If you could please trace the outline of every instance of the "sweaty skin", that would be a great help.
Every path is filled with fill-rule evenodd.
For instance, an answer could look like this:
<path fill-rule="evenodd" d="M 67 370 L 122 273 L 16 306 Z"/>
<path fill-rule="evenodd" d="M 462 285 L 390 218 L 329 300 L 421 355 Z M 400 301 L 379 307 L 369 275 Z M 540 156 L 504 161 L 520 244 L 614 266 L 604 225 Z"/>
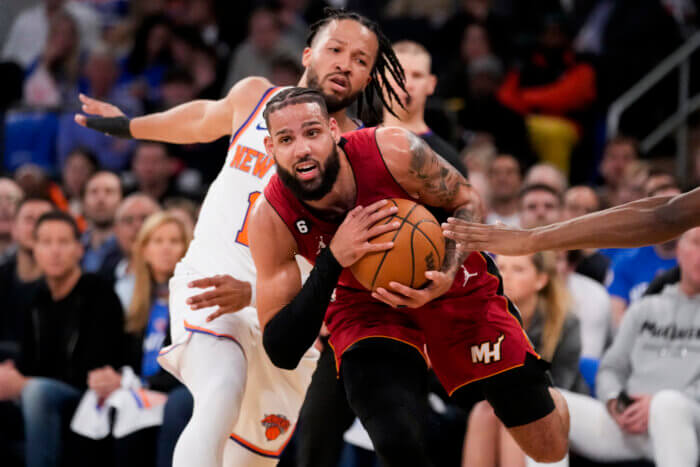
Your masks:
<path fill-rule="evenodd" d="M 460 248 L 468 250 L 481 250 L 504 255 L 524 255 L 551 249 L 619 248 L 637 247 L 665 242 L 677 237 L 686 230 L 700 225 L 700 187 L 689 192 L 674 196 L 661 196 L 643 199 L 555 224 L 527 230 L 498 225 L 483 225 L 452 218 L 442 225 L 445 236 L 458 242 Z"/>

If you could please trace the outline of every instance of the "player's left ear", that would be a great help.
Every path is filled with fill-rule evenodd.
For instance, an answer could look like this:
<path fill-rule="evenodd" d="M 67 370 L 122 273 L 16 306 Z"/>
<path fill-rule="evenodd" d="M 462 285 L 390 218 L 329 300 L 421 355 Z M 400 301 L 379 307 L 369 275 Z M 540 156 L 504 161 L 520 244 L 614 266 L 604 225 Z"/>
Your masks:
<path fill-rule="evenodd" d="M 340 140 L 341 132 L 338 124 L 335 118 L 331 117 L 329 117 L 329 126 L 333 139 L 337 144 Z"/>
<path fill-rule="evenodd" d="M 428 94 L 429 96 L 434 94 L 437 83 L 437 79 L 436 75 L 432 74 L 431 74 L 429 75 L 428 76 Z"/>
<path fill-rule="evenodd" d="M 305 47 L 302 54 L 302 65 L 305 69 L 306 68 L 308 67 L 310 62 L 312 53 L 312 49 L 309 47 Z"/>

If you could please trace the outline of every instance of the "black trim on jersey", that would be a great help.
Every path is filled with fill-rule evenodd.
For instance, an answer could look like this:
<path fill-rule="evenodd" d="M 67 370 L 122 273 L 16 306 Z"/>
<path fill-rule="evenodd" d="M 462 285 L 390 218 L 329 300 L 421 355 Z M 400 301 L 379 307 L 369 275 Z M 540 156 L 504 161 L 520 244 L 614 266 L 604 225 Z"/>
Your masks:
<path fill-rule="evenodd" d="M 499 271 L 495 263 L 491 257 L 487 253 L 483 252 L 479 252 L 486 262 L 487 266 L 487 272 L 497 278 L 498 284 L 497 294 L 506 298 L 508 306 L 507 307 L 508 312 L 516 318 L 522 327 L 523 325 L 521 314 L 513 302 L 504 294 L 503 281 Z"/>

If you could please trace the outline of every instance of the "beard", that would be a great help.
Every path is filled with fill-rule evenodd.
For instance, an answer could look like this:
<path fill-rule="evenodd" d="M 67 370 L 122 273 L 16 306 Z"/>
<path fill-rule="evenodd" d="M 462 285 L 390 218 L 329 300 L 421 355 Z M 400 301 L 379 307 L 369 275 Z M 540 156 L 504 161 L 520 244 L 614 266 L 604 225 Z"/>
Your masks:
<path fill-rule="evenodd" d="M 323 96 L 329 113 L 334 113 L 347 108 L 353 104 L 357 99 L 361 92 L 362 91 L 352 92 L 351 87 L 350 89 L 351 93 L 344 97 L 337 97 L 332 94 L 328 94 L 324 92 L 321 86 L 319 76 L 312 67 L 308 67 L 307 76 L 307 87 L 320 92 Z M 350 85 L 349 78 L 348 81 L 348 85 Z"/>
<path fill-rule="evenodd" d="M 318 201 L 330 192 L 337 179 L 340 167 L 339 154 L 335 144 L 322 169 L 319 165 L 319 170 L 321 178 L 320 184 L 314 188 L 307 188 L 302 182 L 297 179 L 293 173 L 284 169 L 281 165 L 277 164 L 277 173 L 284 185 L 299 199 L 303 201 Z"/>

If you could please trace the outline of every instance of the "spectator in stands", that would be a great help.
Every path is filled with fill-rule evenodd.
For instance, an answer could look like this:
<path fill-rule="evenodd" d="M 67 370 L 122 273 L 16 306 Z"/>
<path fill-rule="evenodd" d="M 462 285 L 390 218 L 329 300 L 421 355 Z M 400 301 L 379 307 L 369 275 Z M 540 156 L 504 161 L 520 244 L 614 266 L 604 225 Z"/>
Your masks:
<path fill-rule="evenodd" d="M 150 107 L 156 110 L 166 110 L 186 102 L 193 100 L 197 97 L 197 92 L 194 78 L 188 69 L 184 68 L 174 67 L 164 73 L 160 88 L 160 100 L 152 102 Z"/>
<path fill-rule="evenodd" d="M 176 218 L 163 211 L 152 215 L 144 222 L 133 245 L 132 267 L 135 279 L 134 289 L 126 320 L 127 344 L 127 363 L 139 377 L 148 390 L 166 394 L 182 385 L 158 364 L 157 357 L 160 349 L 169 342 L 168 283 L 177 263 L 185 253 L 190 237 L 184 225 Z M 114 439 L 113 452 L 106 457 L 118 459 L 117 466 L 152 466 L 156 457 L 156 439 L 159 430 L 157 426 L 150 426 L 131 434 L 128 438 Z M 117 367 L 108 365 L 89 371 L 87 379 L 88 387 L 94 391 L 98 398 L 106 399 L 116 390 L 122 387 L 131 388 L 128 377 L 118 371 Z M 160 430 L 169 430 L 170 426 L 162 425 Z"/>
<path fill-rule="evenodd" d="M 502 71 L 500 62 L 495 56 L 491 46 L 491 38 L 486 28 L 481 23 L 470 23 L 463 28 L 457 40 L 449 46 L 459 51 L 459 61 L 452 61 L 442 78 L 443 94 L 449 97 L 463 100 L 458 104 L 458 108 L 463 108 L 471 92 L 465 85 L 469 80 L 470 68 L 479 60 L 489 59 L 493 61 L 495 74 L 500 77 Z"/>
<path fill-rule="evenodd" d="M 383 125 L 388 126 L 397 126 L 409 130 L 424 139 L 432 149 L 446 160 L 462 174 L 466 176 L 466 169 L 463 165 L 456 150 L 448 143 L 437 135 L 425 122 L 425 110 L 427 99 L 433 94 L 437 81 L 435 76 L 431 72 L 431 55 L 423 46 L 416 42 L 410 41 L 399 41 L 392 46 L 404 70 L 406 78 L 405 84 L 408 94 L 402 97 L 401 104 L 394 102 L 392 108 L 396 116 L 392 115 L 385 106 L 383 113 Z"/>
<path fill-rule="evenodd" d="M 67 12 L 74 18 L 80 30 L 81 45 L 85 47 L 93 44 L 98 40 L 100 33 L 100 27 L 99 18 L 89 6 L 77 1 L 53 0 L 43 0 L 21 12 L 14 21 L 5 42 L 2 53 L 3 60 L 15 61 L 26 69 L 40 54 L 49 36 L 50 24 L 54 17 L 62 12 Z"/>
<path fill-rule="evenodd" d="M 619 191 L 622 185 L 626 170 L 628 166 L 639 158 L 638 144 L 634 139 L 622 136 L 618 136 L 611 139 L 606 143 L 599 169 L 601 175 L 603 179 L 603 185 L 599 186 L 598 193 L 602 203 L 602 209 L 620 204 L 618 200 L 619 196 Z"/>
<path fill-rule="evenodd" d="M 114 230 L 119 247 L 121 256 L 113 270 L 103 268 L 100 272 L 104 277 L 108 278 L 113 282 L 115 291 L 125 311 L 127 311 L 132 298 L 135 280 L 132 262 L 133 246 L 144 222 L 148 217 L 162 209 L 155 200 L 147 195 L 138 192 L 125 197 L 117 209 L 115 216 L 115 226 Z"/>
<path fill-rule="evenodd" d="M 570 298 L 557 271 L 556 254 L 550 251 L 537 253 L 533 255 L 516 257 L 497 256 L 497 265 L 502 276 L 505 294 L 513 301 L 520 311 L 524 327 L 535 349 L 542 358 L 551 362 L 551 374 L 555 386 L 570 390 L 580 390 L 582 382 L 578 368 L 581 351 L 581 340 L 579 322 L 575 315 L 570 313 Z M 475 406 L 470 414 L 465 443 L 463 467 L 492 465 L 515 466 L 524 464 L 525 456 L 496 416 L 491 407 L 485 400 Z"/>
<path fill-rule="evenodd" d="M 589 187 L 585 186 L 575 186 L 568 189 L 564 196 L 563 220 L 567 220 L 594 212 L 600 209 L 600 203 L 597 195 L 595 191 Z M 595 249 L 589 249 L 587 250 L 580 250 L 577 260 L 577 264 L 574 265 L 576 272 L 593 279 L 602 284 L 605 282 L 607 271 L 610 265 L 610 259 Z"/>
<path fill-rule="evenodd" d="M 6 254 L 10 254 L 10 249 L 12 245 L 12 231 L 19 204 L 23 197 L 23 192 L 19 185 L 13 180 L 8 178 L 0 177 L 0 263 Z"/>
<path fill-rule="evenodd" d="M 135 143 L 127 139 L 113 138 L 100 133 L 92 132 L 74 123 L 72 113 L 64 113 L 59 119 L 59 126 L 57 146 L 58 165 L 63 166 L 68 155 L 78 147 L 86 148 L 95 154 L 101 166 L 110 170 L 122 170 L 127 164 Z M 116 86 L 116 82 L 119 72 L 118 64 L 112 51 L 102 45 L 94 45 L 83 68 L 81 84 L 81 92 L 92 97 L 114 103 L 130 117 L 141 115 L 143 108 L 140 101 L 130 94 L 125 85 Z M 77 105 L 79 101 L 75 101 L 72 105 Z"/>
<path fill-rule="evenodd" d="M 275 11 L 267 7 L 259 7 L 250 15 L 248 37 L 235 50 L 230 64 L 224 89 L 229 90 L 235 83 L 248 76 L 270 76 L 272 62 L 277 56 L 300 57 L 303 49 L 303 44 L 297 43 L 290 37 L 286 37 L 283 33 L 280 21 Z"/>
<path fill-rule="evenodd" d="M 50 24 L 49 33 L 43 50 L 38 58 L 28 69 L 23 92 L 25 105 L 48 108 L 60 107 L 65 108 L 76 107 L 78 90 L 77 86 L 80 69 L 80 50 L 79 43 L 80 39 L 78 25 L 70 14 L 61 10 L 52 17 Z"/>
<path fill-rule="evenodd" d="M 490 188 L 490 211 L 486 218 L 486 223 L 493 224 L 499 222 L 516 227 L 520 226 L 519 213 L 519 196 L 522 184 L 522 177 L 520 165 L 515 157 L 508 154 L 499 154 L 493 161 L 488 170 L 488 176 Z"/>
<path fill-rule="evenodd" d="M 541 184 L 534 184 L 532 185 L 527 185 L 520 191 L 520 211 L 519 215 L 521 227 L 526 229 L 538 227 L 555 223 L 561 220 L 562 210 L 562 203 L 561 194 L 549 185 Z"/>
<path fill-rule="evenodd" d="M 607 289 L 612 297 L 613 326 L 618 327 L 621 321 L 622 316 L 629 304 L 640 298 L 652 280 L 659 274 L 676 266 L 676 240 L 664 243 L 630 250 L 617 256 L 612 263 L 611 270 L 612 279 Z M 665 174 L 661 174 L 649 179 L 645 185 L 646 196 L 666 195 L 671 196 L 681 193 L 676 182 L 672 177 Z"/>
<path fill-rule="evenodd" d="M 559 262 L 559 271 L 572 298 L 572 312 L 578 317 L 581 324 L 582 357 L 598 360 L 602 355 L 611 332 L 611 298 L 606 289 L 601 283 L 577 272 L 576 268 L 580 263 L 581 251 L 577 250 L 556 252 Z"/>
<path fill-rule="evenodd" d="M 67 212 L 69 208 L 68 202 L 65 197 L 58 183 L 51 180 L 43 168 L 33 163 L 26 163 L 17 168 L 14 174 L 14 179 L 27 197 L 45 198 L 50 200 L 57 209 Z M 76 220 L 82 232 L 85 226 L 83 218 L 77 218 Z"/>
<path fill-rule="evenodd" d="M 584 121 L 583 113 L 589 109 L 596 96 L 595 81 L 595 72 L 592 66 L 579 60 L 571 48 L 570 39 L 562 17 L 550 16 L 544 20 L 539 36 L 536 49 L 520 68 L 511 70 L 507 75 L 499 91 L 499 98 L 503 104 L 527 117 L 527 122 L 534 148 L 541 159 L 552 163 L 564 171 L 568 173 L 571 151 L 580 138 Z"/>
<path fill-rule="evenodd" d="M 526 186 L 531 185 L 545 185 L 549 186 L 560 194 L 562 197 L 568 188 L 568 183 L 565 174 L 557 167 L 549 163 L 538 163 L 529 168 L 525 176 L 523 184 Z"/>
<path fill-rule="evenodd" d="M 480 133 L 491 135 L 500 152 L 513 154 L 523 166 L 530 166 L 534 161 L 534 156 L 531 148 L 524 118 L 520 114 L 505 106 L 497 99 L 496 95 L 503 78 L 502 67 L 499 60 L 490 54 L 470 61 L 465 81 L 457 81 L 458 76 L 454 76 L 456 85 L 465 95 L 459 99 L 453 92 L 445 90 L 442 94 L 449 98 L 446 105 L 457 110 L 458 121 L 460 129 L 460 139 L 468 145 Z M 443 81 L 448 86 L 449 82 Z"/>
<path fill-rule="evenodd" d="M 161 204 L 166 198 L 182 196 L 176 185 L 175 176 L 176 163 L 170 155 L 165 144 L 154 142 L 140 142 L 136 149 L 132 162 L 132 171 L 133 181 L 125 183 L 125 193 L 139 192 L 149 195 Z"/>
<path fill-rule="evenodd" d="M 0 361 L 10 358 L 17 359 L 19 355 L 19 346 L 21 342 L 24 330 L 24 315 L 36 293 L 41 272 L 39 267 L 33 255 L 34 237 L 34 229 L 37 219 L 43 214 L 54 209 L 52 205 L 48 200 L 40 198 L 24 198 L 19 204 L 15 221 L 12 228 L 12 240 L 17 247 L 0 266 L 0 324 Z"/>
<path fill-rule="evenodd" d="M 160 100 L 160 92 L 159 87 L 165 73 L 172 61 L 169 47 L 172 30 L 169 20 L 165 17 L 157 15 L 144 17 L 134 34 L 133 48 L 123 64 L 121 75 L 118 82 L 129 86 L 131 93 L 146 102 L 153 102 Z"/>
<path fill-rule="evenodd" d="M 220 95 L 220 88 L 224 80 L 217 77 L 217 61 L 216 52 L 206 45 L 200 31 L 195 28 L 182 26 L 174 29 L 171 44 L 171 53 L 175 67 L 187 70 L 192 75 L 195 94 L 200 97 L 217 99 Z"/>
<path fill-rule="evenodd" d="M 21 357 L 16 367 L 12 360 L 0 363 L 0 400 L 19 399 L 23 416 L 26 445 L 26 463 L 28 467 L 57 466 L 66 460 L 64 445 L 67 426 L 80 397 L 86 386 L 88 372 L 105 365 L 121 366 L 124 339 L 123 316 L 118 299 L 108 284 L 96 276 L 83 273 L 79 264 L 82 250 L 78 228 L 71 216 L 58 210 L 43 214 L 37 221 L 35 231 L 34 255 L 45 280 L 37 294 L 26 317 L 26 328 L 32 332 L 24 332 Z"/>
<path fill-rule="evenodd" d="M 82 235 L 82 243 L 84 247 L 84 255 L 82 261 L 82 267 L 87 272 L 97 272 L 103 268 L 112 269 L 121 257 L 117 240 L 114 234 L 114 222 L 116 210 L 122 199 L 122 189 L 119 177 L 110 172 L 100 171 L 93 175 L 86 184 L 83 202 L 84 214 L 88 222 L 88 230 Z"/>
<path fill-rule="evenodd" d="M 89 179 L 99 168 L 99 164 L 96 158 L 90 151 L 83 148 L 76 148 L 67 155 L 61 171 L 62 181 L 62 190 L 68 202 L 70 211 L 73 215 L 77 216 L 82 214 L 82 201 L 86 184 Z"/>
<path fill-rule="evenodd" d="M 678 243 L 681 278 L 679 285 L 667 286 L 661 294 L 646 297 L 631 305 L 624 317 L 612 345 L 606 352 L 601 362 L 597 379 L 598 400 L 587 397 L 565 393 L 571 416 L 570 440 L 572 449 L 594 460 L 602 462 L 616 462 L 645 458 L 652 461 L 659 467 L 689 467 L 698 465 L 698 434 L 700 407 L 700 353 L 696 344 L 700 331 L 700 227 L 685 232 Z"/>
<path fill-rule="evenodd" d="M 168 198 L 163 204 L 164 209 L 171 215 L 179 219 L 190 233 L 191 236 L 194 232 L 194 228 L 199 214 L 199 205 L 190 199 L 181 197 L 176 197 L 172 198 Z"/>

